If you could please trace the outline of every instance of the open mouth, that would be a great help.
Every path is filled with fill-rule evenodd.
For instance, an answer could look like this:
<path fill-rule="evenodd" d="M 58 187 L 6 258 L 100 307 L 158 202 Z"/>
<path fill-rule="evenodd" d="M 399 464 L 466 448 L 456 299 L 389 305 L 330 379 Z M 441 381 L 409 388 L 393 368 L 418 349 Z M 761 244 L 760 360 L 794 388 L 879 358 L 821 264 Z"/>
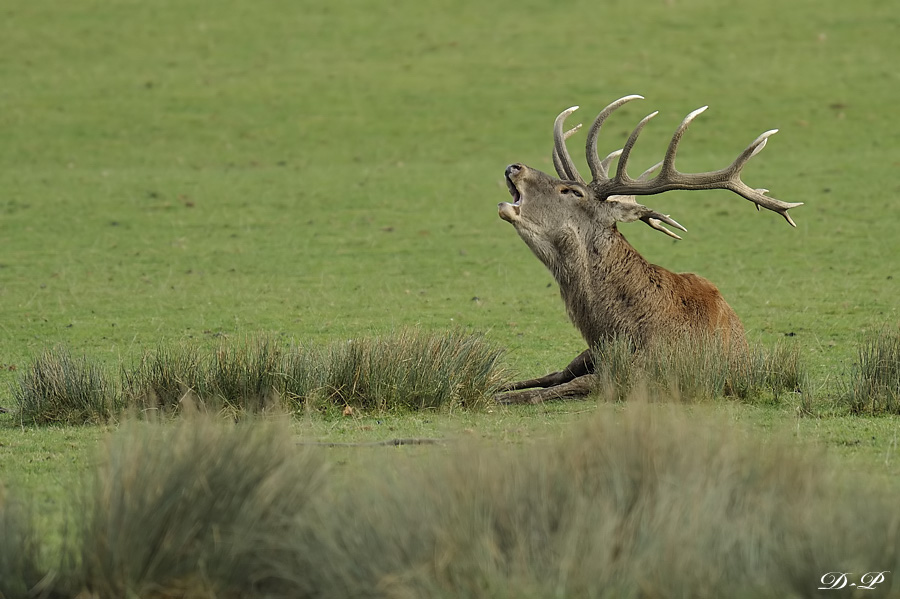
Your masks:
<path fill-rule="evenodd" d="M 519 191 L 511 180 L 507 173 L 506 180 L 507 186 L 512 197 L 514 201 L 513 202 L 514 205 L 518 205 L 521 200 L 521 195 Z"/>

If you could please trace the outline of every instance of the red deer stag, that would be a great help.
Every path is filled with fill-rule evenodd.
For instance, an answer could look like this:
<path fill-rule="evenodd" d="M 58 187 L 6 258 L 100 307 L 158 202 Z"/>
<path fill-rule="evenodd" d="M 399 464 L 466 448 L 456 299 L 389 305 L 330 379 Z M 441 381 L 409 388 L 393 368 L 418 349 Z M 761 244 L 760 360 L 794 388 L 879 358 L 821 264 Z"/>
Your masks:
<path fill-rule="evenodd" d="M 589 393 L 594 366 L 590 346 L 601 340 L 621 336 L 631 339 L 638 348 L 656 340 L 717 334 L 732 347 L 745 345 L 743 325 L 713 283 L 697 275 L 673 273 L 644 259 L 617 230 L 617 222 L 628 223 L 638 220 L 676 239 L 681 238 L 664 225 L 686 231 L 677 221 L 636 202 L 634 196 L 658 194 L 671 190 L 727 189 L 756 204 L 782 215 L 790 225 L 796 226 L 787 211 L 802 203 L 788 203 L 766 196 L 767 189 L 752 189 L 740 180 L 741 170 L 777 130 L 766 131 L 754 140 L 727 168 L 711 172 L 688 174 L 679 172 L 674 165 L 679 142 L 692 120 L 707 108 L 697 109 L 685 117 L 673 136 L 662 161 L 634 180 L 626 171 L 629 156 L 642 129 L 658 112 L 646 116 L 634 129 L 622 149 L 601 160 L 597 152 L 597 138 L 604 121 L 620 106 L 642 96 L 629 95 L 610 104 L 598 114 L 587 135 L 586 154 L 593 181 L 586 183 L 572 161 L 564 141 L 581 126 L 564 132 L 564 121 L 577 107 L 563 111 L 555 120 L 553 160 L 559 179 L 519 163 L 506 167 L 505 176 L 513 201 L 498 204 L 499 217 L 510 223 L 536 256 L 546 265 L 558 283 L 569 317 L 590 347 L 562 371 L 508 385 L 497 399 L 507 403 L 534 403 L 555 398 L 580 396 Z M 618 157 L 616 175 L 609 176 L 610 163 Z"/>

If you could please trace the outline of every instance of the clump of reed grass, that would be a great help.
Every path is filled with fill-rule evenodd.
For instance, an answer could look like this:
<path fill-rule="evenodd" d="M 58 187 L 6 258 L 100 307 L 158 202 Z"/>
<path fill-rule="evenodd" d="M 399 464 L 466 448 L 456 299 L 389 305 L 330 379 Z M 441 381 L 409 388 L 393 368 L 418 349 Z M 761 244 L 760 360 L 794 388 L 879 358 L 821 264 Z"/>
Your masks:
<path fill-rule="evenodd" d="M 211 411 L 227 411 L 231 413 L 256 413 L 279 403 L 277 399 L 282 387 L 284 353 L 276 338 L 259 335 L 232 341 L 223 339 L 215 349 L 205 349 L 193 344 L 182 344 L 170 347 L 159 346 L 154 352 L 145 354 L 137 365 L 130 369 L 122 369 L 122 379 L 125 395 L 135 408 L 143 412 L 155 410 L 171 414 L 180 409 L 184 400 L 188 398 L 198 407 Z"/>
<path fill-rule="evenodd" d="M 18 409 L 18 416 L 23 423 L 44 424 L 77 424 L 106 422 L 120 411 L 122 406 L 120 394 L 105 370 L 98 364 L 90 362 L 86 357 L 74 358 L 65 347 L 60 346 L 43 352 L 27 367 L 13 388 L 13 396 Z"/>
<path fill-rule="evenodd" d="M 283 365 L 284 361 L 283 349 L 277 339 L 269 336 L 257 336 L 238 343 L 222 343 L 216 350 L 206 376 L 206 394 L 210 396 L 232 411 L 240 413 L 257 413 L 280 405 L 279 396 L 284 387 Z"/>
<path fill-rule="evenodd" d="M 193 396 L 206 395 L 206 378 L 205 373 L 209 371 L 209 359 L 197 346 L 186 344 L 171 346 L 158 346 L 154 351 L 143 354 L 137 364 L 129 368 L 121 367 L 121 379 L 124 395 L 129 406 L 144 414 L 158 411 L 164 414 L 173 414 L 178 411 L 184 398 Z"/>
<path fill-rule="evenodd" d="M 74 561 L 65 583 L 72 589 L 84 589 L 93 597 L 205 597 L 265 595 L 278 589 L 269 562 L 278 559 L 278 547 L 294 519 L 300 517 L 321 486 L 322 463 L 308 452 L 298 450 L 288 429 L 276 422 L 258 421 L 232 427 L 208 417 L 195 416 L 171 425 L 132 423 L 112 438 L 99 470 L 86 487 L 75 524 Z"/>
<path fill-rule="evenodd" d="M 276 408 L 291 411 L 313 407 L 349 405 L 369 410 L 478 408 L 491 402 L 490 397 L 502 382 L 501 351 L 489 345 L 481 335 L 459 332 L 429 333 L 407 330 L 389 336 L 353 340 L 323 348 L 294 345 L 285 348 L 276 337 L 260 335 L 233 340 L 225 338 L 214 350 L 186 343 L 158 347 L 129 367 L 121 366 L 119 381 L 113 383 L 102 369 L 85 358 L 73 361 L 65 347 L 47 351 L 36 360 L 14 390 L 23 420 L 36 423 L 100 421 L 127 409 L 146 416 L 150 414 L 173 415 L 183 410 L 186 401 L 202 411 L 224 412 L 236 418 Z"/>
<path fill-rule="evenodd" d="M 599 392 L 614 400 L 623 400 L 638 386 L 645 386 L 650 394 L 663 398 L 679 398 L 683 400 L 707 399 L 730 396 L 747 401 L 755 401 L 767 398 L 777 399 L 784 393 L 803 392 L 806 381 L 806 374 L 797 346 L 777 345 L 771 349 L 753 345 L 738 349 L 727 347 L 718 336 L 705 338 L 684 338 L 656 343 L 638 351 L 629 339 L 618 338 L 602 341 L 594 348 L 594 359 L 598 367 L 597 385 Z"/>
<path fill-rule="evenodd" d="M 325 397 L 325 390 L 329 367 L 329 350 L 318 347 L 302 345 L 295 345 L 285 351 L 282 369 L 283 374 L 282 385 L 282 393 L 286 403 L 289 407 L 297 409 L 317 403 Z"/>
<path fill-rule="evenodd" d="M 889 413 L 896 414 L 900 413 L 900 328 L 885 328 L 879 331 L 866 335 L 860 342 L 856 361 L 853 365 L 843 393 L 843 400 L 853 413 Z"/>
<path fill-rule="evenodd" d="M 325 385 L 330 401 L 376 410 L 475 407 L 485 405 L 503 381 L 498 366 L 502 352 L 488 345 L 481 336 L 454 331 L 437 335 L 405 330 L 393 336 L 349 341 L 332 347 Z"/>
<path fill-rule="evenodd" d="M 764 446 L 738 435 L 715 419 L 701 418 L 692 423 L 666 407 L 641 404 L 618 413 L 608 412 L 564 441 L 503 457 L 490 452 L 453 458 L 418 483 L 427 495 L 418 501 L 431 505 L 421 516 L 435 532 L 433 557 L 391 578 L 393 585 L 410 596 L 473 597 L 496 594 L 519 597 L 769 597 L 775 587 L 782 596 L 810 596 L 824 573 L 821 564 L 834 564 L 843 571 L 862 572 L 873 562 L 886 570 L 898 563 L 898 519 L 891 513 L 889 493 L 872 493 L 870 505 L 860 507 L 855 490 L 828 476 L 822 457 L 809 454 L 786 442 Z M 368 512 L 377 520 L 392 521 L 382 507 Z M 403 541 L 393 536 L 386 543 Z"/>

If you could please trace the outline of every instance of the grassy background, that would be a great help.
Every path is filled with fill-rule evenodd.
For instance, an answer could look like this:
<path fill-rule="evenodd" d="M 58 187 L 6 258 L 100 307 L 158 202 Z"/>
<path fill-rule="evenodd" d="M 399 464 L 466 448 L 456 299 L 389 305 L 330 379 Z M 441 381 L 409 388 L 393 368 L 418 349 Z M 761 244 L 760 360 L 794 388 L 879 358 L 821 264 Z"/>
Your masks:
<path fill-rule="evenodd" d="M 655 162 L 679 118 L 700 104 L 712 105 L 686 138 L 679 163 L 684 170 L 722 167 L 765 128 L 782 130 L 747 170 L 746 180 L 784 200 L 807 202 L 795 212 L 797 231 L 726 192 L 668 194 L 647 202 L 681 220 L 691 233 L 678 243 L 636 224 L 624 232 L 648 258 L 673 270 L 698 272 L 718 284 L 754 337 L 767 341 L 794 332 L 821 374 L 842 367 L 859 332 L 896 319 L 897 185 L 899 126 L 890 116 L 900 79 L 896 65 L 898 12 L 890 1 L 871 1 L 862 8 L 839 2 L 677 2 L 534 3 L 222 2 L 5 2 L 0 21 L 0 132 L 0 361 L 7 371 L 57 341 L 100 355 L 126 356 L 166 339 L 271 330 L 315 342 L 414 324 L 430 329 L 472 325 L 514 352 L 516 366 L 529 375 L 558 367 L 582 347 L 542 266 L 494 211 L 505 196 L 501 169 L 515 160 L 550 170 L 551 118 L 563 107 L 582 103 L 585 121 L 614 97 L 639 92 L 649 99 L 622 110 L 601 139 L 603 149 L 617 148 L 637 119 L 655 108 L 662 111 L 636 148 L 635 167 Z"/>
<path fill-rule="evenodd" d="M 892 0 L 872 0 L 860 5 L 835 0 L 528 2 L 221 1 L 5 0 L 0 8 L 0 405 L 9 405 L 7 386 L 40 351 L 59 343 L 114 365 L 170 341 L 191 340 L 213 346 L 221 335 L 276 333 L 310 344 L 388 332 L 411 326 L 434 332 L 458 326 L 487 332 L 487 340 L 509 350 L 509 366 L 525 377 L 556 370 L 584 348 L 569 322 L 550 276 L 495 210 L 508 197 L 501 174 L 515 160 L 550 171 L 551 121 L 564 107 L 580 103 L 582 123 L 617 96 L 638 92 L 648 99 L 623 108 L 603 131 L 601 150 L 618 149 L 638 119 L 659 108 L 633 156 L 635 172 L 659 160 L 676 123 L 691 109 L 710 104 L 682 144 L 678 165 L 684 170 L 708 170 L 728 164 L 758 133 L 777 126 L 781 131 L 746 169 L 745 180 L 780 199 L 807 203 L 793 212 L 798 229 L 726 192 L 669 193 L 645 203 L 678 219 L 691 231 L 678 243 L 641 225 L 623 226 L 622 231 L 647 258 L 672 270 L 697 272 L 717 283 L 753 338 L 770 346 L 788 334 L 803 350 L 816 384 L 827 390 L 850 366 L 860 334 L 897 322 L 900 123 L 892 116 L 900 83 L 900 13 Z M 570 404 L 472 415 L 383 417 L 299 423 L 306 437 L 363 441 L 388 437 L 473 434 L 517 443 L 563 435 L 586 406 Z M 62 489 L 88 466 L 101 429 L 19 429 L 0 429 L 0 477 L 42 494 L 37 508 L 66 504 Z M 898 418 L 798 419 L 767 407 L 723 406 L 730 417 L 765 433 L 791 426 L 798 438 L 833 446 L 849 468 L 860 468 L 896 483 Z M 581 135 L 570 141 L 573 155 L 582 166 Z M 353 460 L 352 454 L 335 451 L 334 461 Z"/>

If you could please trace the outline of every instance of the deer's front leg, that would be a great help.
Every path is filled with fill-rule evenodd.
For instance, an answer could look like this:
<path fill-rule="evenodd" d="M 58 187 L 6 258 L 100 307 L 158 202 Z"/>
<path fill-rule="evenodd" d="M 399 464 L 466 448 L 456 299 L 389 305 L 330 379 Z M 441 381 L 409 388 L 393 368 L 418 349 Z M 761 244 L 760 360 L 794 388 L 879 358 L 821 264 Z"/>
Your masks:
<path fill-rule="evenodd" d="M 539 404 L 546 401 L 564 399 L 580 399 L 590 395 L 596 386 L 594 374 L 586 374 L 558 385 L 544 388 L 536 388 L 497 394 L 493 397 L 497 403 L 508 404 Z"/>
<path fill-rule="evenodd" d="M 587 349 L 576 357 L 564 370 L 546 375 L 542 377 L 517 382 L 507 385 L 501 389 L 504 392 L 508 392 L 539 387 L 544 388 L 553 387 L 567 383 L 585 375 L 593 373 L 594 369 L 594 364 L 591 350 Z"/>

